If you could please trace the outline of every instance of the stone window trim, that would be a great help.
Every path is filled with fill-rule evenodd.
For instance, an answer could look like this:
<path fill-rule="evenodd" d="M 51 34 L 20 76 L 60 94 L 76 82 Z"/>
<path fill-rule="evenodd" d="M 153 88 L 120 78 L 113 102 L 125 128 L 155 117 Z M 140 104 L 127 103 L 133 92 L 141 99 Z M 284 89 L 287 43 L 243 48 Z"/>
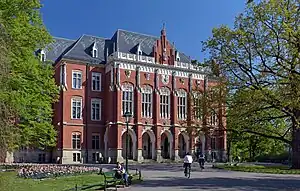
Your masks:
<path fill-rule="evenodd" d="M 208 118 L 208 124 L 212 126 L 217 126 L 218 124 L 218 116 L 217 111 L 213 110 L 212 109 Z"/>
<path fill-rule="evenodd" d="M 102 99 L 94 98 L 92 98 L 91 101 L 91 120 L 94 121 L 101 121 L 102 117 L 101 118 L 102 112 L 101 112 L 102 110 Z M 97 105 L 99 105 L 98 107 L 97 109 Z M 98 112 L 98 116 L 97 114 Z"/>
<path fill-rule="evenodd" d="M 194 92 L 192 93 L 193 97 L 193 116 L 195 120 L 202 120 L 203 116 L 201 115 L 203 115 L 202 100 L 201 101 L 203 94 L 198 92 Z"/>
<path fill-rule="evenodd" d="M 166 87 L 162 87 L 164 88 L 161 88 L 159 92 L 160 92 L 160 118 L 165 119 L 169 119 L 170 117 L 170 98 L 171 100 L 170 94 L 170 90 Z"/>
<path fill-rule="evenodd" d="M 77 97 L 72 97 L 71 100 L 71 119 L 74 120 L 81 120 L 82 118 L 82 112 L 83 106 L 82 97 L 76 96 Z M 78 112 L 80 112 L 79 117 L 78 116 Z M 75 110 L 75 117 L 74 114 L 74 108 Z"/>
<path fill-rule="evenodd" d="M 142 95 L 142 100 L 141 102 L 142 106 L 142 110 L 141 114 L 143 118 L 152 118 L 153 108 L 153 90 L 151 86 L 149 85 L 145 85 L 141 90 Z"/>
<path fill-rule="evenodd" d="M 67 77 L 66 73 L 67 75 L 66 70 L 66 63 L 62 63 L 60 66 L 60 84 L 66 87 L 67 87 L 67 78 L 66 75 Z"/>
<path fill-rule="evenodd" d="M 183 89 L 179 89 L 177 92 L 177 116 L 179 120 L 185 120 L 187 117 L 187 92 Z"/>
<path fill-rule="evenodd" d="M 122 93 L 122 108 L 121 112 L 122 116 L 126 111 L 131 112 L 132 116 L 134 113 L 134 86 L 130 83 L 126 83 L 121 86 Z"/>
<path fill-rule="evenodd" d="M 76 150 L 80 150 L 81 148 L 81 138 L 82 140 L 81 133 L 79 132 L 72 132 L 72 138 L 71 136 L 72 140 L 72 149 Z"/>
<path fill-rule="evenodd" d="M 101 72 L 92 72 L 92 80 L 91 87 L 92 91 L 96 91 L 101 92 L 102 89 L 101 86 L 102 75 Z"/>
<path fill-rule="evenodd" d="M 72 70 L 72 89 L 82 89 L 82 71 L 80 70 Z"/>

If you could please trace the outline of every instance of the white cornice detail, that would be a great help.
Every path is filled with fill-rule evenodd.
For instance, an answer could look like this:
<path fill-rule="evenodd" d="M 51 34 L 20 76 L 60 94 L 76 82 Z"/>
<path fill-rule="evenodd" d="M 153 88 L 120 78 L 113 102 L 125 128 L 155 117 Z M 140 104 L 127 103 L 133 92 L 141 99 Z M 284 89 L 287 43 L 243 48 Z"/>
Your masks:
<path fill-rule="evenodd" d="M 135 71 L 138 66 L 140 67 L 140 71 L 143 72 L 151 73 L 155 73 L 155 69 L 158 69 L 158 74 L 168 75 L 172 75 L 173 72 L 175 72 L 175 77 L 187 78 L 188 79 L 190 74 L 192 74 L 192 79 L 201 80 L 203 80 L 205 76 L 204 74 L 199 74 L 191 72 L 179 71 L 176 68 L 172 69 L 167 69 L 157 68 L 159 67 L 158 65 L 154 67 L 155 66 L 149 66 L 141 65 L 138 63 L 123 62 L 125 61 L 121 62 L 122 61 L 118 62 L 120 69 Z M 109 67 L 109 65 L 106 66 Z"/>

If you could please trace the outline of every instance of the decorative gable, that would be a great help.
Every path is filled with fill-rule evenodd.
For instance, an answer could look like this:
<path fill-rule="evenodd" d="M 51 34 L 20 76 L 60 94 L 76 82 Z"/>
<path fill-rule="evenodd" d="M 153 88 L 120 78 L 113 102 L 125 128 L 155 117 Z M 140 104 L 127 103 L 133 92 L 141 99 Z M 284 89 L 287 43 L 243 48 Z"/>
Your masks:
<path fill-rule="evenodd" d="M 160 39 L 157 40 L 155 45 L 154 46 L 154 53 L 155 61 L 158 63 L 168 65 L 174 65 L 175 56 L 174 54 L 174 50 L 172 46 L 169 42 L 166 37 L 166 31 L 164 25 L 162 31 L 161 29 L 161 34 Z"/>

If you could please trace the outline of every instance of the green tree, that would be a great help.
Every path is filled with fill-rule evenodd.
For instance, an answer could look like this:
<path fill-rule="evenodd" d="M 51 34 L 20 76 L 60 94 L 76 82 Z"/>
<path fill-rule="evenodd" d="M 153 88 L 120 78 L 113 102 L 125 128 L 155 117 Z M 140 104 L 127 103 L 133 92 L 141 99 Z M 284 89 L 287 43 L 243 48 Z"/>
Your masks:
<path fill-rule="evenodd" d="M 294 168 L 300 168 L 300 151 L 298 148 L 299 143 L 300 111 L 300 82 L 299 58 L 300 56 L 300 33 L 299 29 L 300 23 L 299 11 L 300 3 L 298 0 L 264 0 L 256 4 L 254 3 L 249 3 L 244 13 L 236 17 L 235 24 L 233 30 L 225 26 L 213 29 L 213 36 L 203 43 L 205 51 L 209 51 L 212 59 L 216 59 L 220 64 L 222 74 L 226 77 L 229 87 L 231 95 L 238 94 L 231 102 L 229 106 L 235 109 L 233 120 L 245 123 L 249 122 L 252 124 L 255 122 L 268 121 L 270 125 L 266 125 L 261 127 L 249 125 L 251 127 L 243 126 L 246 132 L 279 140 L 291 144 L 293 152 L 292 163 Z M 284 125 L 288 128 L 279 128 Z"/>
<path fill-rule="evenodd" d="M 0 26 L 0 125 L 1 123 L 0 132 L 0 161 L 4 161 L 5 159 L 6 153 L 5 153 L 7 149 L 5 148 L 13 148 L 16 139 L 15 135 L 17 135 L 16 131 L 18 130 L 13 126 L 12 120 L 13 118 L 13 112 L 14 114 L 10 100 L 10 94 L 8 82 L 9 82 L 9 73 L 11 66 L 7 55 L 9 51 L 8 40 L 8 36 L 5 32 L 4 28 Z M 0 23 L 2 23 L 1 21 L 0 19 Z"/>
<path fill-rule="evenodd" d="M 51 41 L 51 37 L 45 28 L 41 19 L 39 10 L 41 5 L 39 0 L 2 0 L 0 3 L 0 15 L 1 27 L 8 37 L 9 41 L 2 40 L 10 43 L 1 43 L 6 51 L 4 55 L 2 51 L 0 55 L 5 58 L 0 60 L 0 67 L 5 66 L 5 80 L 0 80 L 0 87 L 6 89 L 0 95 L 1 105 L 5 105 L 10 109 L 2 110 L 1 121 L 14 122 L 17 123 L 8 123 L 11 128 L 7 128 L 7 132 L 0 135 L 2 149 L 6 150 L 21 146 L 29 146 L 37 148 L 44 149 L 55 145 L 56 136 L 56 132 L 52 124 L 52 104 L 57 100 L 58 90 L 53 77 L 54 72 L 51 65 L 40 61 L 34 54 L 37 49 L 45 47 Z M 15 139 L 5 139 L 8 135 Z"/>

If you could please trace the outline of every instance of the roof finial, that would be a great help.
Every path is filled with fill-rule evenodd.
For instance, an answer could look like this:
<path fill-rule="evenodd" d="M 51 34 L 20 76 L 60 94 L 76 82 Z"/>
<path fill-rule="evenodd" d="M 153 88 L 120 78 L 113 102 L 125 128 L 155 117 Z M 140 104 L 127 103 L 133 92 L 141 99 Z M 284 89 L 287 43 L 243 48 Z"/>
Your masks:
<path fill-rule="evenodd" d="M 165 21 L 163 24 L 163 27 L 161 31 L 161 35 L 165 35 L 166 33 Z"/>

